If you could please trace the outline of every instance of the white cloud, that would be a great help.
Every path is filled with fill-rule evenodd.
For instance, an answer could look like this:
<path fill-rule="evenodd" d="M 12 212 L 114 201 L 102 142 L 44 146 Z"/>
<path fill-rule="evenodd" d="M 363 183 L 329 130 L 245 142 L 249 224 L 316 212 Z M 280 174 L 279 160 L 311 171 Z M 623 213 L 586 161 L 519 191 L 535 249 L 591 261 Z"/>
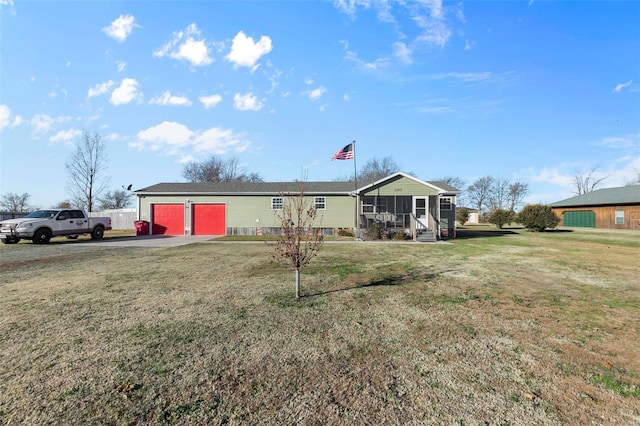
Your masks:
<path fill-rule="evenodd" d="M 34 133 L 47 133 L 50 129 L 52 125 L 57 121 L 50 116 L 46 114 L 37 114 L 32 118 L 30 122 L 34 127 Z"/>
<path fill-rule="evenodd" d="M 55 143 L 62 143 L 65 145 L 71 145 L 73 140 L 79 137 L 82 133 L 82 131 L 77 129 L 70 129 L 57 132 L 55 135 L 49 138 L 50 142 Z"/>
<path fill-rule="evenodd" d="M 203 96 L 199 97 L 199 101 L 203 104 L 203 106 L 207 109 L 214 107 L 219 103 L 222 101 L 222 96 L 221 96 L 217 94 L 213 94 L 215 95 Z"/>
<path fill-rule="evenodd" d="M 165 105 L 178 106 L 190 106 L 192 103 L 187 97 L 171 95 L 170 91 L 165 91 L 162 95 L 156 98 L 152 98 L 149 102 L 151 104 Z"/>
<path fill-rule="evenodd" d="M 397 42 L 393 44 L 394 49 L 394 53 L 397 58 L 403 63 L 409 65 L 413 63 L 412 54 L 412 49 L 408 48 L 406 44 L 402 42 Z"/>
<path fill-rule="evenodd" d="M 53 125 L 57 123 L 62 123 L 70 121 L 71 117 L 60 116 L 58 117 L 52 117 L 46 114 L 36 114 L 29 122 L 34 128 L 34 133 L 41 134 L 48 133 Z"/>
<path fill-rule="evenodd" d="M 191 23 L 184 31 L 178 31 L 173 33 L 173 38 L 163 46 L 153 52 L 153 56 L 160 58 L 167 56 L 173 59 L 188 61 L 193 66 L 200 66 L 207 65 L 213 62 L 213 58 L 210 55 L 210 49 L 205 39 L 201 37 L 201 32 L 197 27 L 195 23 Z"/>
<path fill-rule="evenodd" d="M 327 88 L 321 86 L 308 92 L 308 96 L 310 100 L 315 101 L 321 98 L 323 94 L 327 92 Z"/>
<path fill-rule="evenodd" d="M 632 148 L 636 147 L 640 150 L 640 133 L 634 134 L 622 136 L 618 136 L 608 137 L 604 138 L 601 142 L 597 143 L 597 145 L 606 146 L 612 148 Z"/>
<path fill-rule="evenodd" d="M 351 99 L 351 95 L 347 94 L 344 94 L 343 96 L 343 100 L 346 101 L 350 101 Z"/>
<path fill-rule="evenodd" d="M 614 92 L 620 92 L 625 88 L 631 86 L 631 85 L 633 82 L 633 80 L 631 80 L 625 83 L 617 84 L 615 88 L 614 87 Z"/>
<path fill-rule="evenodd" d="M 122 72 L 125 70 L 127 63 L 123 61 L 117 60 L 119 61 L 116 61 L 117 68 L 118 72 Z"/>
<path fill-rule="evenodd" d="M 9 126 L 10 122 L 10 120 L 11 112 L 9 107 L 3 104 L 0 104 L 0 131 L 4 128 Z"/>
<path fill-rule="evenodd" d="M 241 67 L 246 67 L 255 70 L 258 66 L 256 64 L 260 57 L 268 53 L 272 50 L 272 44 L 271 39 L 267 36 L 262 36 L 259 41 L 254 43 L 253 37 L 247 37 L 244 32 L 240 31 L 234 38 L 232 43 L 231 52 L 225 57 L 234 64 L 234 68 Z"/>
<path fill-rule="evenodd" d="M 184 159 L 193 158 L 193 152 L 221 155 L 231 151 L 241 152 L 247 149 L 250 143 L 242 134 L 235 133 L 230 129 L 223 129 L 218 127 L 202 130 L 191 130 L 181 123 L 165 121 L 160 124 L 138 132 L 135 142 L 129 144 L 132 148 L 143 150 L 161 151 L 169 155 L 175 155 Z"/>
<path fill-rule="evenodd" d="M 304 83 L 307 85 L 312 85 L 314 82 L 314 80 L 312 79 L 305 79 Z"/>
<path fill-rule="evenodd" d="M 65 65 L 66 67 L 70 67 L 72 64 L 72 62 L 71 61 L 67 61 Z"/>
<path fill-rule="evenodd" d="M 372 62 L 367 62 L 359 58 L 357 53 L 349 49 L 349 44 L 345 41 L 341 41 L 344 47 L 345 55 L 345 59 L 351 61 L 355 63 L 357 67 L 366 72 L 371 72 L 379 70 L 385 68 L 389 65 L 389 60 L 386 58 L 379 58 Z"/>
<path fill-rule="evenodd" d="M 450 73 L 433 74 L 429 78 L 438 80 L 445 79 L 456 79 L 460 80 L 464 82 L 475 82 L 486 81 L 491 79 L 493 75 L 491 72 L 462 73 L 460 72 L 448 72 Z"/>
<path fill-rule="evenodd" d="M 103 94 L 107 93 L 109 89 L 113 86 L 114 82 L 110 80 L 108 82 L 100 83 L 95 85 L 94 87 L 89 89 L 88 92 L 87 97 L 89 98 L 97 96 Z"/>
<path fill-rule="evenodd" d="M 465 40 L 465 43 L 464 50 L 471 50 L 472 48 L 476 43 L 477 42 L 472 41 L 471 43 L 469 40 Z"/>
<path fill-rule="evenodd" d="M 237 92 L 234 96 L 234 107 L 239 110 L 244 111 L 248 110 L 257 111 L 261 109 L 265 104 L 259 100 L 251 92 L 245 95 L 241 95 Z"/>
<path fill-rule="evenodd" d="M 110 98 L 110 102 L 114 105 L 118 105 L 127 104 L 136 99 L 141 99 L 142 93 L 138 89 L 138 83 L 135 79 L 129 78 L 124 78 L 119 86 L 112 93 Z"/>
<path fill-rule="evenodd" d="M 139 27 L 135 21 L 135 17 L 131 15 L 121 15 L 116 19 L 108 26 L 103 28 L 102 31 L 110 37 L 120 42 L 124 42 L 131 33 L 134 27 Z"/>

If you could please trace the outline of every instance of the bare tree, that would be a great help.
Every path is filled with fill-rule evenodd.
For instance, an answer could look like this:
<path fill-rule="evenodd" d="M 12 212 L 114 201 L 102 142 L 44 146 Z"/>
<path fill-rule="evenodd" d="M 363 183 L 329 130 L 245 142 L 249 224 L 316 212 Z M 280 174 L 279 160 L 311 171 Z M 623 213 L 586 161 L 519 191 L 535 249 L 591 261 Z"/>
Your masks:
<path fill-rule="evenodd" d="M 636 173 L 638 174 L 633 178 L 627 181 L 625 185 L 626 186 L 631 186 L 640 185 L 640 173 Z"/>
<path fill-rule="evenodd" d="M 0 207 L 5 210 L 12 213 L 21 213 L 25 212 L 30 208 L 29 203 L 30 194 L 28 193 L 19 194 L 10 192 L 3 194 L 0 198 Z"/>
<path fill-rule="evenodd" d="M 434 181 L 442 182 L 453 187 L 457 189 L 463 189 L 466 183 L 462 178 L 451 176 L 445 176 L 445 177 L 438 179 L 431 179 Z"/>
<path fill-rule="evenodd" d="M 498 209 L 502 210 L 505 209 L 508 202 L 509 188 L 511 184 L 510 180 L 506 178 L 493 178 L 493 181 L 489 190 L 489 206 L 491 211 Z"/>
<path fill-rule="evenodd" d="M 78 141 L 74 152 L 66 164 L 66 168 L 68 176 L 68 189 L 71 195 L 73 203 L 79 207 L 85 208 L 90 212 L 93 210 L 94 202 L 102 193 L 106 188 L 108 182 L 108 178 L 103 178 L 103 173 L 107 168 L 106 164 L 107 160 L 106 147 L 99 134 L 83 131 L 82 135 Z"/>
<path fill-rule="evenodd" d="M 58 203 L 54 206 L 54 208 L 61 209 L 68 209 L 72 208 L 71 202 L 69 200 L 65 200 Z"/>
<path fill-rule="evenodd" d="M 522 205 L 524 199 L 528 193 L 529 189 L 528 184 L 520 182 L 515 182 L 509 186 L 508 193 L 508 207 L 510 211 L 514 211 L 518 206 Z"/>
<path fill-rule="evenodd" d="M 472 204 L 472 206 L 477 208 L 480 214 L 484 213 L 483 212 L 483 207 L 488 203 L 491 192 L 492 187 L 495 179 L 491 176 L 485 176 L 478 179 L 471 185 L 467 189 L 467 197 Z"/>
<path fill-rule="evenodd" d="M 590 170 L 576 173 L 572 178 L 572 182 L 574 187 L 574 193 L 577 195 L 581 195 L 589 193 L 595 190 L 606 180 L 607 176 L 597 176 L 596 169 L 595 167 Z"/>
<path fill-rule="evenodd" d="M 317 210 L 315 206 L 313 197 L 305 197 L 303 188 L 301 187 L 299 195 L 288 197 L 281 193 L 284 203 L 282 209 L 275 212 L 281 228 L 281 234 L 275 246 L 274 259 L 284 265 L 292 267 L 295 271 L 295 288 L 296 298 L 301 298 L 300 283 L 300 270 L 309 264 L 317 254 L 324 240 L 321 231 L 313 226 L 317 215 Z"/>
<path fill-rule="evenodd" d="M 369 160 L 363 165 L 358 173 L 357 180 L 359 182 L 368 184 L 379 180 L 396 172 L 400 171 L 400 168 L 396 162 L 390 156 L 379 159 L 375 157 Z M 354 181 L 354 175 L 352 174 L 346 176 L 337 178 L 336 181 Z"/>
<path fill-rule="evenodd" d="M 125 190 L 116 190 L 112 191 L 107 191 L 104 196 L 98 198 L 99 204 L 100 202 L 98 209 L 103 210 L 120 209 L 128 207 L 131 201 L 132 195 L 131 193 Z"/>
<path fill-rule="evenodd" d="M 189 162 L 184 165 L 182 174 L 184 178 L 191 182 L 262 182 L 263 180 L 258 173 L 251 173 L 247 174 L 242 171 L 237 158 L 233 158 L 225 160 L 212 154 L 210 158 L 203 162 L 197 162 L 193 161 Z"/>

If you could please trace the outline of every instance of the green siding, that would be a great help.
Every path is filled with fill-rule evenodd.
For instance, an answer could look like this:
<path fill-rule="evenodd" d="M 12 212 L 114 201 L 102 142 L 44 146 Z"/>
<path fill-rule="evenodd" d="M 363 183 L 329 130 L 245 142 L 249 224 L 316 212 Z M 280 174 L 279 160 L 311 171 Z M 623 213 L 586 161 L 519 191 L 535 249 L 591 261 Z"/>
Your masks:
<path fill-rule="evenodd" d="M 140 199 L 140 219 L 150 221 L 150 204 L 178 203 L 185 205 L 185 217 L 188 224 L 190 224 L 191 216 L 191 209 L 188 204 L 207 203 L 221 203 L 226 205 L 227 227 L 274 227 L 279 226 L 275 213 L 271 208 L 271 202 L 272 196 L 251 196 L 247 195 L 237 196 L 209 196 L 205 195 L 187 196 L 170 196 L 148 195 Z M 355 223 L 355 198 L 348 196 L 326 196 L 326 209 L 318 211 L 317 225 L 326 228 L 340 228 L 353 227 Z"/>
<path fill-rule="evenodd" d="M 588 210 L 590 211 L 568 211 L 563 213 L 563 225 L 569 227 L 587 227 L 596 228 L 596 216 L 594 211 Z"/>
<path fill-rule="evenodd" d="M 399 176 L 392 180 L 384 182 L 384 184 L 372 187 L 365 193 L 360 195 L 366 195 L 373 196 L 377 195 L 384 196 L 401 196 L 405 195 L 410 196 L 419 195 L 423 196 L 432 195 L 438 195 L 438 191 L 431 187 L 402 176 Z"/>

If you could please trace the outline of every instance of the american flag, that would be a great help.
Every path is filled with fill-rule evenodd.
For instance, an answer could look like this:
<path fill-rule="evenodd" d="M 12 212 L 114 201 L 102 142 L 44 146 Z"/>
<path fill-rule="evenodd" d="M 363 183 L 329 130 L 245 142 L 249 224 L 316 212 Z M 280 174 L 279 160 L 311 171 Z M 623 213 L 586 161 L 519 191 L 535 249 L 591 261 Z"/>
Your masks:
<path fill-rule="evenodd" d="M 334 154 L 331 158 L 331 160 L 345 160 L 354 159 L 354 156 L 353 143 L 351 143 L 340 150 Z"/>

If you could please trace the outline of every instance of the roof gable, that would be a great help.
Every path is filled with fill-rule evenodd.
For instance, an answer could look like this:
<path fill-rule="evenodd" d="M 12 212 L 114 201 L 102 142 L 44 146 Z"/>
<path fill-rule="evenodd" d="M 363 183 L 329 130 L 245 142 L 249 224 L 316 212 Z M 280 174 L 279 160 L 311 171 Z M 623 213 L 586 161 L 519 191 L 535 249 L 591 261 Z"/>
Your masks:
<path fill-rule="evenodd" d="M 571 207 L 586 206 L 609 205 L 632 204 L 640 204 L 640 185 L 600 189 L 592 192 L 556 202 L 549 205 L 552 207 Z"/>
<path fill-rule="evenodd" d="M 397 172 L 368 185 L 358 188 L 357 192 L 360 193 L 366 192 L 372 188 L 378 186 L 382 186 L 389 182 L 393 181 L 399 178 L 405 178 L 413 181 L 421 185 L 427 186 L 441 194 L 450 194 L 454 195 L 460 193 L 459 190 L 443 182 L 437 181 L 427 182 L 405 173 L 401 172 Z"/>

